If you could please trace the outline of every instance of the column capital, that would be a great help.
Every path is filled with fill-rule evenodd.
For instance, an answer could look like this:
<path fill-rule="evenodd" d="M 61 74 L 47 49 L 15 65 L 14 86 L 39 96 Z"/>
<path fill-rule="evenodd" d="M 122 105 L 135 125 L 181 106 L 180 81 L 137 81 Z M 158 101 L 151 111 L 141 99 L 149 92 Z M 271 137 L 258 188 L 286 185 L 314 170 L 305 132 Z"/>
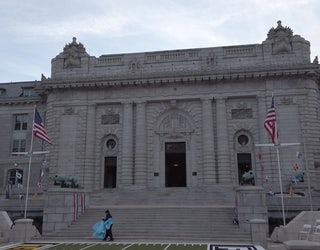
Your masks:
<path fill-rule="evenodd" d="M 214 96 L 214 100 L 219 101 L 224 101 L 228 98 L 225 96 Z"/>
<path fill-rule="evenodd" d="M 257 99 L 258 98 L 262 98 L 266 97 L 265 93 L 264 92 L 262 93 L 256 94 Z"/>
<path fill-rule="evenodd" d="M 202 97 L 199 99 L 203 102 L 213 101 L 213 97 L 211 96 L 205 96 L 207 97 Z"/>
<path fill-rule="evenodd" d="M 145 100 L 138 100 L 134 102 L 138 105 L 144 105 L 148 102 Z"/>
<path fill-rule="evenodd" d="M 90 108 L 96 108 L 98 106 L 97 103 L 89 103 L 87 106 Z"/>
<path fill-rule="evenodd" d="M 133 100 L 124 100 L 120 102 L 123 104 L 132 104 L 133 102 Z"/>
<path fill-rule="evenodd" d="M 124 101 L 122 102 L 123 106 L 128 107 L 132 106 L 133 105 L 133 101 L 131 101 L 127 100 L 129 101 Z"/>

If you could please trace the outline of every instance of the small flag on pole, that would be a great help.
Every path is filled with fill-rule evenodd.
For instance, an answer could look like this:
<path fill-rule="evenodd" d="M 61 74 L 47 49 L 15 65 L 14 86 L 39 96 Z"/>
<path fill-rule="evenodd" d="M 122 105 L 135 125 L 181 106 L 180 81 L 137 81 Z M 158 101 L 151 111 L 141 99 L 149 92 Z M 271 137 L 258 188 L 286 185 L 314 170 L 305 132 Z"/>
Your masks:
<path fill-rule="evenodd" d="M 297 152 L 296 154 L 296 158 L 300 159 L 302 157 L 302 153 L 301 152 Z"/>
<path fill-rule="evenodd" d="M 22 174 L 18 172 L 16 172 L 16 177 L 17 179 L 21 179 L 22 178 Z"/>
<path fill-rule="evenodd" d="M 264 127 L 271 137 L 273 145 L 274 144 L 278 144 L 278 135 L 276 117 L 276 112 L 274 104 L 274 98 L 272 95 L 272 100 L 270 108 L 268 109 L 267 116 L 264 122 Z"/>
<path fill-rule="evenodd" d="M 261 160 L 262 160 L 262 155 L 259 151 L 258 155 L 258 159 Z"/>
<path fill-rule="evenodd" d="M 292 197 L 294 196 L 294 191 L 291 185 L 289 193 L 291 198 Z"/>
<path fill-rule="evenodd" d="M 48 136 L 44 126 L 44 124 L 38 111 L 37 112 L 37 108 L 35 108 L 35 114 L 33 126 L 33 133 L 35 137 L 37 137 L 42 140 L 50 144 L 53 144 Z"/>

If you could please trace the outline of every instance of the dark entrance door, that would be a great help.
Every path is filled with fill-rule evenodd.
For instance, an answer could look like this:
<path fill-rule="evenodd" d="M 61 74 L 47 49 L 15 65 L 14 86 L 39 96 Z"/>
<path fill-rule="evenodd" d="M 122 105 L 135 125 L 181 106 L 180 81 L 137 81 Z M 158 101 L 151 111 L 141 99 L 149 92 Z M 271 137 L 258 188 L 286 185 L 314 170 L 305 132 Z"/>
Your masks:
<path fill-rule="evenodd" d="M 166 143 L 165 144 L 165 181 L 166 187 L 186 187 L 186 157 L 185 142 L 168 142 Z"/>
<path fill-rule="evenodd" d="M 116 182 L 117 164 L 117 157 L 105 157 L 105 162 L 104 181 L 104 188 L 115 188 L 116 186 Z"/>
<path fill-rule="evenodd" d="M 252 169 L 251 153 L 239 153 L 238 155 L 237 153 L 238 169 L 238 174 L 239 184 L 242 185 L 254 185 L 255 183 L 255 178 L 254 173 Z"/>

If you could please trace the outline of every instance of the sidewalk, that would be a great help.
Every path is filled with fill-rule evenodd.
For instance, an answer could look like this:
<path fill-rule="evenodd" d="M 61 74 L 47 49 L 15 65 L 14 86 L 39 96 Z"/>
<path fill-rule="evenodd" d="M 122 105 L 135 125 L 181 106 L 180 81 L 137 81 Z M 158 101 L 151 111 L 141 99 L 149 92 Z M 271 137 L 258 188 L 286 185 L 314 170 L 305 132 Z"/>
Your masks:
<path fill-rule="evenodd" d="M 268 242 L 268 246 L 266 250 L 287 250 L 284 244 L 282 243 L 277 243 L 269 241 Z M 66 243 L 75 242 L 71 240 L 69 241 L 64 240 L 62 241 L 58 239 L 49 241 L 37 239 L 38 240 L 32 240 L 29 242 L 28 243 L 32 244 L 36 244 L 40 242 L 43 243 L 49 243 L 47 244 L 54 243 Z M 0 243 L 0 250 L 4 249 L 7 247 L 16 245 L 18 244 L 10 242 L 8 243 Z M 91 241 L 81 240 L 77 243 L 84 243 L 89 242 L 87 243 L 92 243 L 96 241 L 99 243 L 101 241 L 98 241 L 95 239 Z M 116 243 L 114 244 L 122 243 L 128 243 L 128 241 L 116 241 L 112 243 Z M 160 244 L 160 242 L 146 241 L 145 242 L 141 241 L 141 242 L 146 243 L 155 243 Z M 189 242 L 172 242 L 173 243 L 188 244 L 192 244 Z M 202 243 L 205 244 L 215 244 L 215 242 L 205 242 L 207 243 Z M 201 242 L 196 242 L 193 244 L 198 244 Z M 136 242 L 131 242 L 134 243 L 138 243 Z M 171 242 L 166 242 L 166 243 L 170 243 Z M 162 245 L 164 243 L 163 241 Z M 221 241 L 220 244 L 222 244 Z"/>
<path fill-rule="evenodd" d="M 269 240 L 267 246 L 268 244 L 268 248 L 265 250 L 287 250 L 284 244 L 282 243 L 276 243 Z"/>

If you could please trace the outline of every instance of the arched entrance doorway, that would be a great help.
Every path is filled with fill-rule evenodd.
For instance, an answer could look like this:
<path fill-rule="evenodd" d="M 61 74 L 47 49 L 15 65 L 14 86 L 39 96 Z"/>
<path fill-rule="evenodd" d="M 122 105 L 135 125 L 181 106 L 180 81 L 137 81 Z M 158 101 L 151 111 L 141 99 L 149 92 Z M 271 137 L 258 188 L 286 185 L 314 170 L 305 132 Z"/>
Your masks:
<path fill-rule="evenodd" d="M 158 134 L 155 147 L 160 149 L 156 154 L 155 160 L 158 176 L 156 173 L 155 177 L 159 179 L 160 186 L 167 187 L 184 187 L 191 186 L 191 181 L 192 165 L 195 163 L 192 155 L 192 135 L 194 131 L 194 125 L 193 121 L 186 112 L 177 109 L 173 109 L 166 112 L 159 117 L 155 132 Z"/>
<path fill-rule="evenodd" d="M 185 187 L 186 185 L 186 151 L 185 142 L 166 142 L 165 145 L 165 181 L 166 187 Z"/>

